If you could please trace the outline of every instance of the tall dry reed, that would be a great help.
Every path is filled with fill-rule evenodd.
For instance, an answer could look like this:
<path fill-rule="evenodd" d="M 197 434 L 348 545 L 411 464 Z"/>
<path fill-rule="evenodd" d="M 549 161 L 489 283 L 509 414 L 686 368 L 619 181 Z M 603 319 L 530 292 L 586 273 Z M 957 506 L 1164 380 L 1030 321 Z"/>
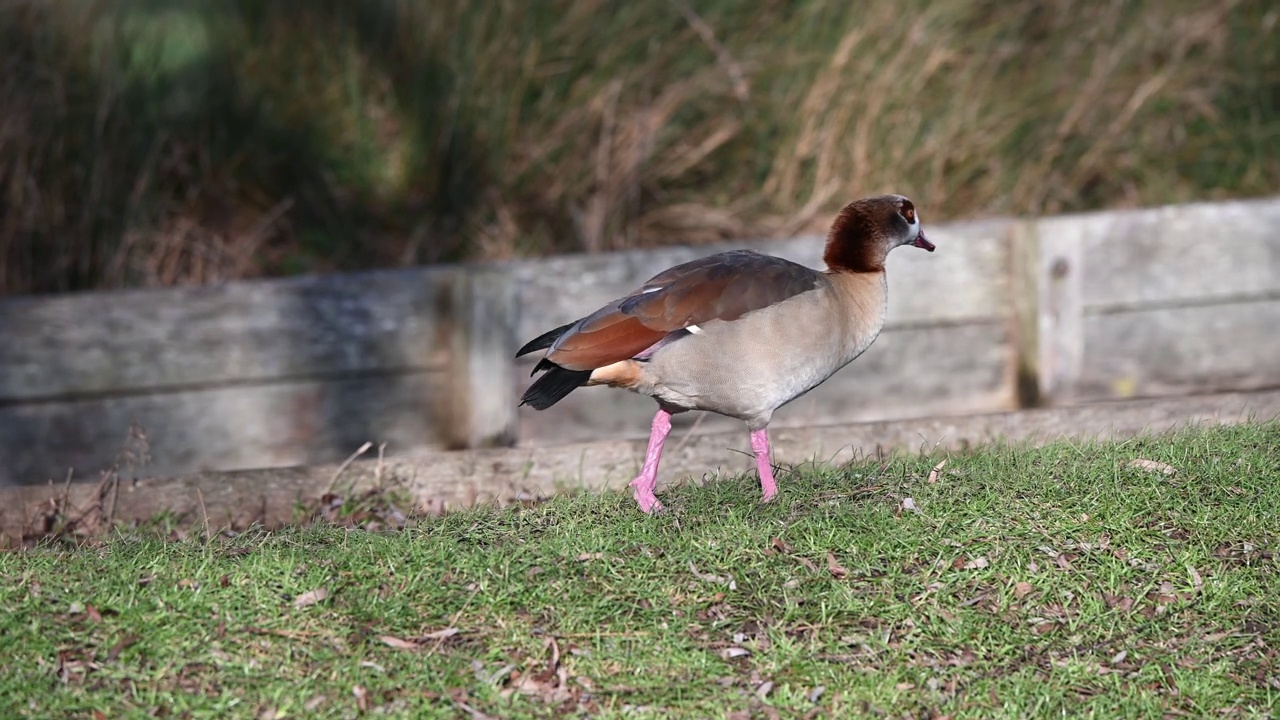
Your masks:
<path fill-rule="evenodd" d="M 818 228 L 851 197 L 884 191 L 909 192 L 933 220 L 992 214 L 1033 214 L 1270 193 L 1280 186 L 1280 9 L 1268 0 L 1047 0 L 898 2 L 674 0 L 644 3 L 365 0 L 86 1 L 77 3 L 8 3 L 0 15 L 0 294 L 208 282 L 241 277 L 786 234 Z"/>

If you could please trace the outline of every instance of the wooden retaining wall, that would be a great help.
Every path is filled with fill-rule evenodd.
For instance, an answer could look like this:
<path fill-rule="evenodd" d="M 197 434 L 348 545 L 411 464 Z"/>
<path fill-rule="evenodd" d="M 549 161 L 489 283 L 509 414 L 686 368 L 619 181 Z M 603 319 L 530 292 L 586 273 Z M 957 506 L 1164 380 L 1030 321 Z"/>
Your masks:
<path fill-rule="evenodd" d="M 398 454 L 446 448 L 550 444 L 644 436 L 653 407 L 648 399 L 600 388 L 584 389 L 545 413 L 514 408 L 533 361 L 510 359 L 519 342 L 590 311 L 672 264 L 731 247 L 751 247 L 819 267 L 822 238 L 804 238 L 495 263 L 224 284 L 214 287 L 0 299 L 0 485 L 39 483 L 68 476 L 88 481 L 116 460 L 133 421 L 145 429 L 152 462 L 136 474 L 162 476 L 204 471 L 338 462 L 368 440 Z M 1003 219 L 929 226 L 936 254 L 903 247 L 890 257 L 890 315 L 884 333 L 863 357 L 775 417 L 779 427 L 1008 410 L 1020 406 L 1075 404 L 1106 399 L 1280 387 L 1280 200 L 1272 199 L 1020 220 Z M 738 429 L 738 423 L 710 415 L 684 414 L 676 426 L 706 432 Z"/>

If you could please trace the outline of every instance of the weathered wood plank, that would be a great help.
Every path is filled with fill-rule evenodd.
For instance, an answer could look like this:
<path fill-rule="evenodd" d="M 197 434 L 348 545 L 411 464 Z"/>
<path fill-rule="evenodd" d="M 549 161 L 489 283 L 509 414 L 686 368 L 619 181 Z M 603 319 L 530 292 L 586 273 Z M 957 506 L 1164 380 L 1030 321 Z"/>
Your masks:
<path fill-rule="evenodd" d="M 1086 307 L 1108 307 L 1208 301 L 1280 293 L 1280 201 L 1260 200 L 1192 204 L 1131 211 L 1094 213 L 1046 218 L 1036 221 L 1041 237 L 1072 236 L 1081 244 L 1082 262 L 1080 269 L 1082 299 Z"/>
<path fill-rule="evenodd" d="M 1280 387 L 1280 299 L 1269 301 L 1085 315 L 1083 326 L 1085 354 L 1073 394 L 1078 399 L 1141 397 L 1198 392 Z"/>
<path fill-rule="evenodd" d="M 148 476 L 176 475 L 203 469 L 228 469 L 324 463 L 342 460 L 366 441 L 384 442 L 397 451 L 416 448 L 444 448 L 452 426 L 464 426 L 449 399 L 454 379 L 439 370 L 404 374 L 262 385 L 240 385 L 182 392 L 100 398 L 74 402 L 0 406 L 0 485 L 36 483 L 64 479 L 70 466 L 80 480 L 96 479 L 113 461 L 134 419 L 147 431 L 153 461 L 141 471 Z"/>
<path fill-rule="evenodd" d="M 232 283 L 209 287 L 79 294 L 66 296 L 4 299 L 0 310 L 0 402 L 69 399 L 161 389 L 198 388 L 224 383 L 342 376 L 354 374 L 439 368 L 447 362 L 449 346 L 436 319 L 464 269 L 436 268 Z"/>
<path fill-rule="evenodd" d="M 1038 289 L 1038 398 L 1047 405 L 1068 400 L 1078 384 L 1084 352 L 1083 329 L 1083 224 L 1072 224 L 1057 226 L 1047 233 L 1037 222 L 1036 237 L 1038 260 L 1034 284 Z"/>
<path fill-rule="evenodd" d="M 511 358 L 518 346 L 515 334 L 517 289 L 504 270 L 493 267 L 475 268 L 456 284 L 452 309 L 440 321 L 450 324 L 453 362 L 449 370 L 453 422 L 441 426 L 449 449 L 509 446 L 515 444 L 517 424 L 515 385 L 509 381 Z"/>
<path fill-rule="evenodd" d="M 987 412 L 1015 407 L 1014 356 L 1009 339 L 1012 322 L 990 322 L 978 324 L 931 327 L 907 327 L 885 330 L 868 351 L 819 387 L 777 412 L 772 426 L 781 427 L 875 420 L 898 417 L 921 417 L 936 413 Z M 655 407 L 653 400 L 624 391 L 602 388 L 580 389 L 546 411 L 520 408 L 520 441 L 529 445 L 582 441 L 611 437 L 646 437 Z M 699 432 L 741 431 L 741 422 L 712 414 L 686 413 L 675 416 L 673 424 L 677 437 L 696 426 Z M 519 364 L 515 373 L 521 390 L 527 385 L 530 362 Z"/>
<path fill-rule="evenodd" d="M 891 254 L 888 265 L 890 290 L 888 327 L 917 324 L 950 323 L 988 320 L 1007 317 L 1007 227 L 1011 221 L 997 220 L 930 226 L 927 231 L 939 250 L 931 254 L 906 247 Z M 700 257 L 735 248 L 751 248 L 817 268 L 823 267 L 821 260 L 824 238 L 815 235 L 779 241 L 756 241 L 702 246 L 642 250 L 596 255 L 563 256 L 512 264 L 512 271 L 520 287 L 518 334 L 525 341 L 551 328 L 579 318 L 614 299 L 640 286 L 644 281 L 668 267 Z"/>
<path fill-rule="evenodd" d="M 1158 432 L 1195 423 L 1229 423 L 1280 417 L 1280 391 L 1118 402 L 973 416 L 778 430 L 772 434 L 775 458 L 783 466 L 818 460 L 838 463 L 878 449 L 964 448 L 998 439 L 1038 443 L 1065 437 L 1123 437 L 1142 432 Z M 392 481 L 419 499 L 454 508 L 480 502 L 505 502 L 527 495 L 546 496 L 566 488 L 621 489 L 634 474 L 645 452 L 643 439 L 536 448 L 468 451 L 390 458 L 380 467 L 375 461 L 357 461 L 347 469 L 340 482 L 358 492 Z M 324 466 L 194 474 L 172 479 L 146 479 L 121 487 L 117 518 L 124 521 L 145 520 L 167 511 L 192 524 L 202 524 L 205 510 L 212 526 L 242 525 L 255 521 L 273 525 L 290 521 L 298 504 L 313 505 L 327 489 L 338 467 Z M 695 436 L 681 446 L 670 445 L 659 472 L 663 483 L 701 478 L 708 473 L 745 471 L 752 464 L 748 453 L 733 452 L 747 447 L 744 433 Z M 61 493 L 61 487 L 34 486 L 0 490 L 0 535 L 17 538 Z M 93 484 L 72 485 L 68 499 L 73 507 L 83 512 L 98 502 Z M 787 494 L 787 472 L 780 475 L 782 497 Z"/>

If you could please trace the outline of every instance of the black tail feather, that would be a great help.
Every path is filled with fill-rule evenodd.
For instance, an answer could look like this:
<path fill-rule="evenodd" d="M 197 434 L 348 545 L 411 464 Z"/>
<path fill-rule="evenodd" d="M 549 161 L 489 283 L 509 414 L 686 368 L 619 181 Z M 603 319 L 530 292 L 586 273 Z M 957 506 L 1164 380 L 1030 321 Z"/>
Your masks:
<path fill-rule="evenodd" d="M 532 352 L 548 348 L 562 335 L 578 321 L 575 321 L 559 327 L 543 334 L 525 344 L 515 355 L 516 358 Z"/>
<path fill-rule="evenodd" d="M 575 389 L 585 384 L 590 377 L 592 370 L 578 371 L 565 369 L 544 359 L 538 366 L 549 365 L 546 373 L 540 377 L 526 390 L 521 399 L 521 405 L 527 404 L 537 410 L 544 410 L 562 399 Z"/>

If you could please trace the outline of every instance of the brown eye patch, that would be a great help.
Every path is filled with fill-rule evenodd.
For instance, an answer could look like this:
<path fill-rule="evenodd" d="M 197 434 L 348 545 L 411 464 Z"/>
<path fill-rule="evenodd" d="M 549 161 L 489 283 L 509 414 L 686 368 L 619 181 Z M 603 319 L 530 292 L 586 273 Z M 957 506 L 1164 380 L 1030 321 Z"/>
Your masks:
<path fill-rule="evenodd" d="M 910 224 L 914 224 L 916 220 L 916 213 L 913 204 L 909 201 L 904 201 L 900 209 L 901 216 Z"/>

